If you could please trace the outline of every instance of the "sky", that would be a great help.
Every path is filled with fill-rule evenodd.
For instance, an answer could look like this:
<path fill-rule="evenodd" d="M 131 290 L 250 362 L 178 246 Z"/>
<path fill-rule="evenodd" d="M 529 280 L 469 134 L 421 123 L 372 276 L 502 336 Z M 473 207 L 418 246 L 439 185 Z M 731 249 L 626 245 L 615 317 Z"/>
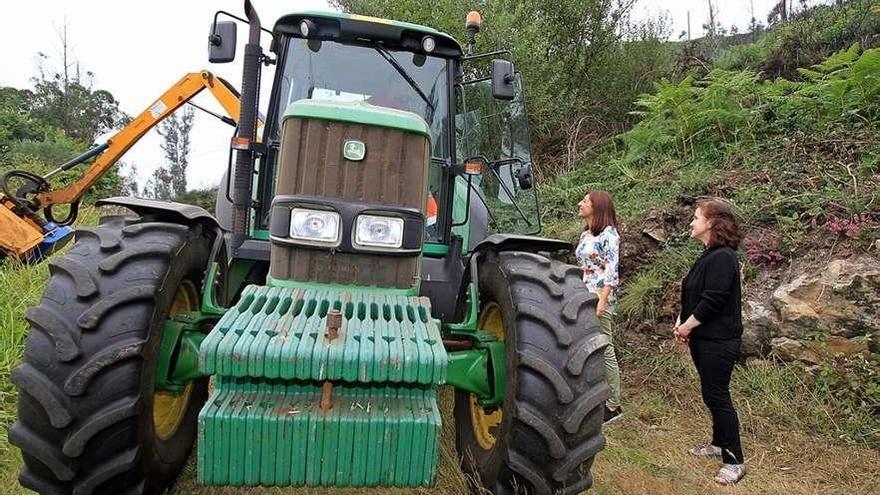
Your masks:
<path fill-rule="evenodd" d="M 120 103 L 120 108 L 129 115 L 138 115 L 184 74 L 207 69 L 240 87 L 243 44 L 247 36 L 247 27 L 239 24 L 237 61 L 229 64 L 209 64 L 207 58 L 207 36 L 215 10 L 224 10 L 243 17 L 243 0 L 152 0 L 148 2 L 96 0 L 31 0 L 7 5 L 0 19 L 0 86 L 30 88 L 39 67 L 38 51 L 44 53 L 60 67 L 60 32 L 66 23 L 69 49 L 82 70 L 94 73 L 94 87 L 110 91 Z M 197 110 L 192 133 L 192 145 L 187 180 L 189 189 L 211 187 L 218 183 L 226 167 L 232 128 Z M 707 0 L 639 0 L 633 12 L 634 20 L 643 19 L 666 13 L 672 24 L 672 40 L 687 28 L 687 16 L 690 11 L 692 38 L 703 34 L 701 26 L 708 17 Z M 122 159 L 125 174 L 134 165 L 141 187 L 162 162 L 161 138 L 154 130 L 138 142 Z M 761 22 L 776 0 L 714 0 L 719 21 L 726 27 L 737 25 L 742 31 L 748 25 L 752 10 Z M 329 10 L 325 0 L 252 0 L 264 26 L 270 28 L 281 15 L 297 10 L 312 9 Z M 192 100 L 197 104 L 223 113 L 207 91 Z M 263 70 L 263 89 L 269 90 L 271 70 Z M 268 93 L 264 91 L 260 105 L 265 113 Z M 268 36 L 263 37 L 264 50 L 268 52 Z"/>

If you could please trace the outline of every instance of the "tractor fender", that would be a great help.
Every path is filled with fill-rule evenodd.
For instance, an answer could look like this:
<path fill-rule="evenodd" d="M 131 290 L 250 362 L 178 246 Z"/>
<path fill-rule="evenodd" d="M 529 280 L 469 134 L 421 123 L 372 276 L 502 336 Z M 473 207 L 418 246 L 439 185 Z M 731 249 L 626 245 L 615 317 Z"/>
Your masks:
<path fill-rule="evenodd" d="M 98 200 L 95 206 L 103 206 L 107 205 L 120 206 L 130 209 L 139 216 L 154 215 L 161 221 L 190 226 L 194 224 L 201 224 L 205 232 L 213 232 L 212 248 L 205 269 L 206 276 L 210 271 L 212 266 L 215 262 L 220 261 L 218 279 L 221 285 L 221 294 L 225 294 L 226 277 L 228 256 L 225 240 L 224 232 L 215 217 L 201 207 L 169 201 L 120 196 Z M 207 277 L 203 282 L 207 281 Z"/>
<path fill-rule="evenodd" d="M 210 231 L 214 231 L 219 228 L 219 224 L 215 217 L 201 207 L 169 201 L 130 197 L 114 197 L 98 200 L 95 204 L 99 206 L 109 205 L 126 207 L 139 215 L 152 214 L 160 216 L 163 220 L 175 223 L 185 224 L 202 223 Z"/>
<path fill-rule="evenodd" d="M 473 247 L 472 252 L 476 254 L 488 251 L 500 252 L 509 251 L 521 251 L 533 253 L 544 252 L 571 251 L 573 247 L 571 243 L 566 241 L 555 239 L 533 236 L 509 234 L 492 234 L 481 241 Z"/>

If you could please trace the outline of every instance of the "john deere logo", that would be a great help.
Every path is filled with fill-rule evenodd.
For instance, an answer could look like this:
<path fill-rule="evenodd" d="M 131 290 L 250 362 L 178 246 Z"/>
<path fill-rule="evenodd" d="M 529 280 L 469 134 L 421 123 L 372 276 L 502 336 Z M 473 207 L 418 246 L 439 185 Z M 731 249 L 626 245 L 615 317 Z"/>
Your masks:
<path fill-rule="evenodd" d="M 366 147 L 363 142 L 356 140 L 349 140 L 345 142 L 343 149 L 343 154 L 346 159 L 352 161 L 360 161 L 364 159 L 366 151 Z"/>

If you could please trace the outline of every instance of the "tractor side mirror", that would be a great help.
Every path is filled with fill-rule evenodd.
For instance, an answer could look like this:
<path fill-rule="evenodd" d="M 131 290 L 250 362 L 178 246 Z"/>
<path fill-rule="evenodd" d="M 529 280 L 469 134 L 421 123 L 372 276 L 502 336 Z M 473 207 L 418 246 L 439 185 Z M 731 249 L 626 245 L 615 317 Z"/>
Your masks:
<path fill-rule="evenodd" d="M 534 178 L 532 173 L 531 166 L 523 166 L 516 171 L 516 175 L 518 183 L 520 190 L 528 190 L 532 188 L 534 184 Z"/>
<path fill-rule="evenodd" d="M 491 65 L 492 94 L 494 98 L 502 100 L 513 100 L 515 95 L 514 80 L 514 67 L 512 62 L 501 59 L 493 59 Z"/>
<path fill-rule="evenodd" d="M 209 38 L 209 43 L 208 47 L 209 57 L 209 62 L 214 63 L 227 63 L 233 61 L 235 57 L 237 33 L 237 26 L 235 22 L 228 21 L 213 23 Z"/>

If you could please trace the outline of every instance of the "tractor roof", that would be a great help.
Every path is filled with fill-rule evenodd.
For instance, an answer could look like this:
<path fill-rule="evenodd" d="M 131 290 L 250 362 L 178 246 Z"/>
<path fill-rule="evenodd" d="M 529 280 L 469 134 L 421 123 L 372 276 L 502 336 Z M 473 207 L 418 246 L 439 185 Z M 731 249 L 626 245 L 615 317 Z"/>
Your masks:
<path fill-rule="evenodd" d="M 451 36 L 432 28 L 416 24 L 379 18 L 346 13 L 325 11 L 300 11 L 283 16 L 276 22 L 273 32 L 300 37 L 299 24 L 304 19 L 310 20 L 317 25 L 319 33 L 318 37 L 322 39 L 338 39 L 344 41 L 371 40 L 380 41 L 390 47 L 420 51 L 421 41 L 424 36 L 433 36 L 437 42 L 433 54 L 450 57 L 462 56 L 461 45 Z"/>

